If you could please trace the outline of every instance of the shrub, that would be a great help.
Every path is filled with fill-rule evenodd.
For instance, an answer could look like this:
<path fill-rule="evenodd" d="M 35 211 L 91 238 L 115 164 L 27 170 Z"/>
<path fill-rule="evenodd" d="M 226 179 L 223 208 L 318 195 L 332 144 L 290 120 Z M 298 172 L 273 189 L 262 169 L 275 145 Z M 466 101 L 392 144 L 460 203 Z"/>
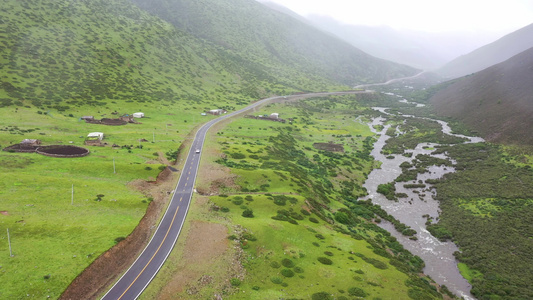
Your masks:
<path fill-rule="evenodd" d="M 352 287 L 348 289 L 348 294 L 352 296 L 361 297 L 366 297 L 367 295 L 367 293 L 362 289 L 358 287 Z"/>
<path fill-rule="evenodd" d="M 255 236 L 250 233 L 247 232 L 243 234 L 242 237 L 247 240 L 251 241 L 255 241 L 258 239 Z"/>
<path fill-rule="evenodd" d="M 308 216 L 311 215 L 310 212 L 306 211 L 308 210 L 302 209 L 301 208 L 301 213 L 304 215 Z"/>
<path fill-rule="evenodd" d="M 253 286 L 252 289 L 256 291 L 260 289 L 260 287 L 258 286 Z"/>
<path fill-rule="evenodd" d="M 302 273 L 305 271 L 300 267 L 294 267 L 294 272 L 298 273 Z"/>
<path fill-rule="evenodd" d="M 236 159 L 242 159 L 246 158 L 246 155 L 245 155 L 241 153 L 230 153 L 231 158 Z"/>
<path fill-rule="evenodd" d="M 295 266 L 294 265 L 293 261 L 287 258 L 284 258 L 281 262 L 282 265 L 287 268 L 291 268 Z"/>
<path fill-rule="evenodd" d="M 51 276 L 52 275 L 48 274 L 44 276 L 43 275 L 43 279 L 48 280 L 46 279 L 50 279 Z"/>
<path fill-rule="evenodd" d="M 253 212 L 251 209 L 245 209 L 242 214 L 242 216 L 248 218 L 252 218 L 254 217 Z"/>
<path fill-rule="evenodd" d="M 320 244 L 316 242 L 313 242 L 312 244 L 317 247 L 320 247 Z"/>
<path fill-rule="evenodd" d="M 319 222 L 316 218 L 312 217 L 310 217 L 309 220 L 310 221 L 314 223 L 319 223 Z"/>
<path fill-rule="evenodd" d="M 231 210 L 227 207 L 222 207 L 221 206 L 220 211 L 224 212 L 228 212 Z"/>
<path fill-rule="evenodd" d="M 334 299 L 329 293 L 325 292 L 318 292 L 313 294 L 311 299 L 314 300 L 332 300 Z"/>
<path fill-rule="evenodd" d="M 287 221 L 292 224 L 297 225 L 299 224 L 296 220 L 292 219 L 289 218 Z"/>
<path fill-rule="evenodd" d="M 294 276 L 295 274 L 292 270 L 288 269 L 283 269 L 281 272 L 281 274 L 285 277 L 289 277 L 289 278 Z"/>
<path fill-rule="evenodd" d="M 276 269 L 281 267 L 281 264 L 280 263 L 276 261 L 272 261 L 270 264 L 270 265 L 272 268 L 276 268 Z"/>
<path fill-rule="evenodd" d="M 230 282 L 232 286 L 236 286 L 235 287 L 240 285 L 241 284 L 241 280 L 237 278 L 231 278 Z"/>
<path fill-rule="evenodd" d="M 318 261 L 323 264 L 326 265 L 332 265 L 333 263 L 334 262 L 330 259 L 325 257 L 318 257 Z"/>
<path fill-rule="evenodd" d="M 333 253 L 329 251 L 325 251 L 324 254 L 328 256 L 333 256 Z"/>
<path fill-rule="evenodd" d="M 243 202 L 242 198 L 240 199 L 236 198 L 232 200 L 232 203 L 236 205 L 241 205 Z"/>
<path fill-rule="evenodd" d="M 270 279 L 272 283 L 277 284 L 281 284 L 283 282 L 281 278 L 277 277 L 271 277 Z"/>
<path fill-rule="evenodd" d="M 315 237 L 319 239 L 323 239 L 322 240 L 326 238 L 324 236 L 320 234 L 316 234 Z"/>
<path fill-rule="evenodd" d="M 344 212 L 339 211 L 337 212 L 336 212 L 334 217 L 337 222 L 344 224 L 349 224 L 349 216 Z"/>
<path fill-rule="evenodd" d="M 115 243 L 118 243 L 122 241 L 123 240 L 125 240 L 125 237 L 121 237 L 123 236 L 115 238 Z"/>

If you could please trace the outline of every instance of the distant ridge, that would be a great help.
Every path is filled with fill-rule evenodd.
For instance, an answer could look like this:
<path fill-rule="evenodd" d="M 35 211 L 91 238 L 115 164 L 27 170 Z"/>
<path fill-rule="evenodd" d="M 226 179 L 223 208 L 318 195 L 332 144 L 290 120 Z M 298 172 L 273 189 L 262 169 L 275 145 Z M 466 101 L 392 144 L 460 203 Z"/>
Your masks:
<path fill-rule="evenodd" d="M 533 24 L 529 25 L 507 35 L 494 42 L 484 46 L 468 54 L 459 57 L 448 63 L 436 72 L 446 78 L 456 78 L 468 75 L 477 72 L 508 59 L 515 55 L 533 47 Z"/>
<path fill-rule="evenodd" d="M 533 145 L 533 47 L 506 61 L 469 76 L 457 80 L 435 94 L 430 100 L 439 115 L 457 118 L 476 130 L 489 141 L 510 144 L 520 144 Z"/>

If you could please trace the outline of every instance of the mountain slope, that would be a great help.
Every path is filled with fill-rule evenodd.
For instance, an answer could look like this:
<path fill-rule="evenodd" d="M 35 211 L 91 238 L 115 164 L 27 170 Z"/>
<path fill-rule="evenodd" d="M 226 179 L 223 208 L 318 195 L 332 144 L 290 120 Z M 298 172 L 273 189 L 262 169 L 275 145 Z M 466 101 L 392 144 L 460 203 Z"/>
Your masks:
<path fill-rule="evenodd" d="M 209 97 L 207 91 L 222 84 L 224 91 L 238 90 L 237 77 L 225 78 L 223 68 L 225 61 L 195 38 L 177 30 L 172 26 L 138 9 L 125 1 L 87 1 L 74 3 L 70 1 L 33 1 L 21 3 L 12 0 L 2 2 L 2 23 L 0 29 L 1 71 L 2 75 L 0 95 L 5 105 L 21 100 L 29 101 L 37 106 L 58 104 L 63 102 L 96 104 L 106 99 L 119 100 L 149 101 L 162 99 L 170 101 L 184 99 L 198 101 Z"/>
<path fill-rule="evenodd" d="M 288 76 L 291 80 L 284 79 L 263 69 L 260 63 L 244 59 L 236 53 L 224 50 L 178 29 L 166 22 L 141 10 L 126 0 L 108 2 L 99 0 L 78 2 L 62 1 L 2 1 L 0 16 L 0 106 L 30 104 L 44 108 L 54 108 L 64 110 L 70 105 L 88 104 L 101 105 L 110 100 L 143 102 L 158 101 L 183 101 L 188 104 L 221 102 L 230 105 L 247 103 L 251 100 L 274 93 L 281 94 L 290 91 L 313 90 L 323 90 L 340 85 L 318 75 L 310 76 Z"/>
<path fill-rule="evenodd" d="M 416 69 L 375 58 L 336 38 L 299 21 L 287 15 L 271 9 L 253 0 L 205 0 L 201 1 L 181 0 L 176 1 L 162 0 L 131 0 L 140 7 L 199 37 L 207 40 L 227 50 L 237 54 L 249 62 L 253 62 L 268 73 L 292 81 L 298 76 L 322 76 L 334 81 L 352 86 L 360 82 L 381 82 L 391 78 L 415 74 Z"/>
<path fill-rule="evenodd" d="M 483 137 L 491 141 L 504 143 L 533 145 L 533 135 L 530 130 L 533 126 L 533 85 L 533 47 L 506 61 L 464 78 L 459 79 L 434 95 L 430 100 L 438 114 L 459 119 L 480 132 Z"/>
<path fill-rule="evenodd" d="M 468 54 L 462 56 L 450 62 L 440 69 L 436 72 L 445 77 L 452 78 L 456 78 L 477 72 L 493 65 L 504 61 L 521 52 L 533 47 L 533 24 L 529 25 L 509 34 L 490 44 L 484 46 Z"/>

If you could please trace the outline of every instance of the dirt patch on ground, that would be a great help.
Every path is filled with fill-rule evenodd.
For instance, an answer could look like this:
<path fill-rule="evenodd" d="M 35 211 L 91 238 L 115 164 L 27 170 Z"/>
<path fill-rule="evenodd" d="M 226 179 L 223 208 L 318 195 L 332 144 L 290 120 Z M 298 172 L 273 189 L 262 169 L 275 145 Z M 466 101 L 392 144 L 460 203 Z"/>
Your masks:
<path fill-rule="evenodd" d="M 205 222 L 206 221 L 192 221 L 187 236 L 183 254 L 176 269 L 181 271 L 175 273 L 168 283 L 158 295 L 158 299 L 176 299 L 176 294 L 186 291 L 188 295 L 193 295 L 203 286 L 213 283 L 214 279 L 212 274 L 208 274 L 212 264 L 220 258 L 229 248 L 230 242 L 227 238 L 227 227 L 221 224 Z"/>
<path fill-rule="evenodd" d="M 199 178 L 202 178 L 202 183 L 197 185 L 197 190 L 199 194 L 204 195 L 215 195 L 220 193 L 222 189 L 230 188 L 235 190 L 239 190 L 240 188 L 235 182 L 238 176 L 231 173 L 230 169 L 226 167 L 219 165 L 213 165 L 209 170 L 209 172 L 203 172 L 199 176 Z"/>
<path fill-rule="evenodd" d="M 49 146 L 45 146 L 37 148 L 36 152 L 43 155 L 55 157 L 82 157 L 87 155 L 91 152 L 88 149 L 80 147 L 69 145 L 53 145 Z"/>
<path fill-rule="evenodd" d="M 0 211 L 0 214 L 7 216 L 10 214 L 6 211 Z"/>
<path fill-rule="evenodd" d="M 315 149 L 328 151 L 335 152 L 344 152 L 344 148 L 343 145 L 339 144 L 331 143 L 332 142 L 328 143 L 314 143 L 313 146 Z"/>
<path fill-rule="evenodd" d="M 119 119 L 115 119 L 103 118 L 100 120 L 86 120 L 86 123 L 94 124 L 98 124 L 114 126 L 126 125 L 129 122 Z"/>

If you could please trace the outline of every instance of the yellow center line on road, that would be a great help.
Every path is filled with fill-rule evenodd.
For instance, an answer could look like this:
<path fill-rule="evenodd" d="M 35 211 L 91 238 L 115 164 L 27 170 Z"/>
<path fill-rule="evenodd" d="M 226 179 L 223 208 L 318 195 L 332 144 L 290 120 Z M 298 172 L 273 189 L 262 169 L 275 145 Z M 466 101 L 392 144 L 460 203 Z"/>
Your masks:
<path fill-rule="evenodd" d="M 185 188 L 187 185 L 187 181 L 185 184 Z"/>
<path fill-rule="evenodd" d="M 180 199 L 180 203 L 182 201 L 183 197 L 181 197 Z"/>
<path fill-rule="evenodd" d="M 118 299 L 119 300 L 120 300 L 142 274 L 153 259 L 155 257 L 165 241 L 175 220 L 177 213 L 180 207 L 178 206 L 175 212 L 170 225 L 161 243 L 153 255 L 148 262 L 141 271 L 132 282 L 128 287 L 122 294 Z"/>

